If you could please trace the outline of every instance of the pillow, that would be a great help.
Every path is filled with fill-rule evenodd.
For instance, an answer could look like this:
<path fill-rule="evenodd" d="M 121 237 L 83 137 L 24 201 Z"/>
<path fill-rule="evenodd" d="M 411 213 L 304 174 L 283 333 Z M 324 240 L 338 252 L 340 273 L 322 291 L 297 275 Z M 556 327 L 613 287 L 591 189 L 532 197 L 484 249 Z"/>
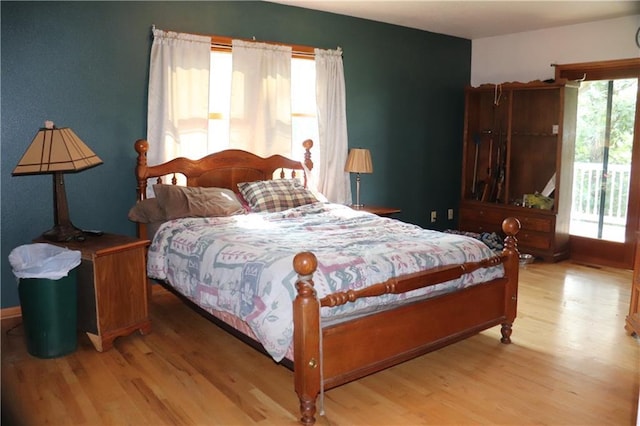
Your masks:
<path fill-rule="evenodd" d="M 253 212 L 276 212 L 303 205 L 317 202 L 317 198 L 296 179 L 278 179 L 272 180 L 238 183 L 238 188 L 241 194 L 247 202 Z"/>
<path fill-rule="evenodd" d="M 157 198 L 148 198 L 150 199 L 145 199 L 138 202 L 129 210 L 128 217 L 131 221 L 142 223 L 152 223 L 165 221 L 165 215 L 158 202 Z"/>
<path fill-rule="evenodd" d="M 244 213 L 244 210 L 233 191 L 228 189 L 212 187 L 187 187 L 174 185 L 154 184 L 153 188 L 160 207 L 164 213 L 165 219 L 168 220 L 185 217 L 203 217 L 226 216 Z"/>
<path fill-rule="evenodd" d="M 238 192 L 236 195 L 239 201 L 245 210 L 247 212 L 251 212 L 251 207 L 242 194 L 243 193 Z"/>

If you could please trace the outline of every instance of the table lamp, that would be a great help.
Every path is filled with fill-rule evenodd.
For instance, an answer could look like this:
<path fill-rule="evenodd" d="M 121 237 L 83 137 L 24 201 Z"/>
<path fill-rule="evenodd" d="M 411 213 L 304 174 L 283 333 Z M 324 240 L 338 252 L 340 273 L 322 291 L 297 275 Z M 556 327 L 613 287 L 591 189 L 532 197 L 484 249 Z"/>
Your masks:
<path fill-rule="evenodd" d="M 42 237 L 50 241 L 58 242 L 84 238 L 83 231 L 75 227 L 70 220 L 64 182 L 64 172 L 76 172 L 102 164 L 102 160 L 69 128 L 56 128 L 52 121 L 47 121 L 44 128 L 40 129 L 14 170 L 12 175 L 43 174 L 51 173 L 53 177 L 54 207 L 54 227 L 43 233 Z"/>
<path fill-rule="evenodd" d="M 368 149 L 354 148 L 350 150 L 345 166 L 345 172 L 356 173 L 356 203 L 351 206 L 355 208 L 361 208 L 364 206 L 360 201 L 360 173 L 372 173 L 373 169 L 370 151 Z"/>

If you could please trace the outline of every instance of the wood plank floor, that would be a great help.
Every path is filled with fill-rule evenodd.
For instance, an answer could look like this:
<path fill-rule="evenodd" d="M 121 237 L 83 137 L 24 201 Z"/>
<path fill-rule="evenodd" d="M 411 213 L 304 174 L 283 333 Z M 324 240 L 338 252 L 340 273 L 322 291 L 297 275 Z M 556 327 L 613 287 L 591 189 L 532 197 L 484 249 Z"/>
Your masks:
<path fill-rule="evenodd" d="M 421 425 L 452 424 L 635 425 L 639 391 L 638 359 L 639 339 L 625 335 L 624 326 L 630 295 L 631 271 L 591 267 L 564 262 L 557 264 L 532 264 L 521 270 L 519 315 L 514 326 L 511 345 L 500 344 L 498 327 L 464 341 L 327 392 L 324 401 L 325 415 L 318 417 L 318 425 Z M 112 350 L 98 354 L 84 335 L 79 338 L 79 350 L 67 356 L 48 361 L 27 355 L 20 326 L 11 330 L 18 320 L 2 320 L 2 425 L 296 425 L 299 405 L 294 392 L 292 373 L 200 317 L 168 292 L 154 294 L 151 309 L 153 332 L 145 337 L 137 334 L 117 339 Z"/>

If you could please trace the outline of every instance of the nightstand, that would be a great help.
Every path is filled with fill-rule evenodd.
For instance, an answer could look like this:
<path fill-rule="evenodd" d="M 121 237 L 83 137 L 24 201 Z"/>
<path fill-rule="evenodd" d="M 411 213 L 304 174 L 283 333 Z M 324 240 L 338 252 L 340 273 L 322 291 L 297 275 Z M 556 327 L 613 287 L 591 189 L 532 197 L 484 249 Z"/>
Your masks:
<path fill-rule="evenodd" d="M 45 242 L 81 251 L 81 264 L 77 267 L 78 310 L 77 315 L 78 329 L 86 333 L 97 351 L 101 352 L 111 348 L 116 337 L 128 335 L 137 330 L 143 335 L 151 332 L 151 324 L 148 312 L 148 288 L 146 274 L 146 248 L 150 242 L 132 237 L 106 233 L 99 236 L 87 235 L 86 240 L 55 243 L 40 239 L 36 242 Z"/>
<path fill-rule="evenodd" d="M 356 207 L 350 206 L 355 210 L 359 210 L 364 211 L 375 214 L 379 216 L 388 217 L 401 212 L 401 210 L 396 208 L 376 206 L 365 205 L 361 207 Z"/>

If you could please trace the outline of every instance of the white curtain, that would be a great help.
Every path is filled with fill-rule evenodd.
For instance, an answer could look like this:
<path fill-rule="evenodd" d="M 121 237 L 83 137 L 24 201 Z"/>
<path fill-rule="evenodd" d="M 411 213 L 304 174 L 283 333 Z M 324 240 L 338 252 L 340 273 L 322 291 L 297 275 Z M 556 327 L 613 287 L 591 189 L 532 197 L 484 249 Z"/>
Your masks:
<path fill-rule="evenodd" d="M 151 145 L 147 154 L 149 165 L 158 164 L 173 158 L 183 156 L 193 158 L 198 158 L 208 153 L 208 108 L 210 57 L 210 37 L 165 31 L 153 28 L 154 39 L 151 50 L 149 80 L 147 139 Z"/>
<path fill-rule="evenodd" d="M 317 113 L 319 132 L 320 156 L 320 169 L 318 175 L 318 190 L 326 196 L 329 201 L 344 204 L 351 204 L 352 198 L 349 174 L 343 171 L 348 153 L 348 143 L 346 113 L 346 103 L 345 84 L 341 49 L 333 50 L 315 49 Z"/>
<path fill-rule="evenodd" d="M 263 156 L 277 154 L 288 155 L 291 151 L 291 47 L 261 43 L 232 40 L 232 76 L 230 122 L 229 128 L 230 148 L 241 149 Z"/>

